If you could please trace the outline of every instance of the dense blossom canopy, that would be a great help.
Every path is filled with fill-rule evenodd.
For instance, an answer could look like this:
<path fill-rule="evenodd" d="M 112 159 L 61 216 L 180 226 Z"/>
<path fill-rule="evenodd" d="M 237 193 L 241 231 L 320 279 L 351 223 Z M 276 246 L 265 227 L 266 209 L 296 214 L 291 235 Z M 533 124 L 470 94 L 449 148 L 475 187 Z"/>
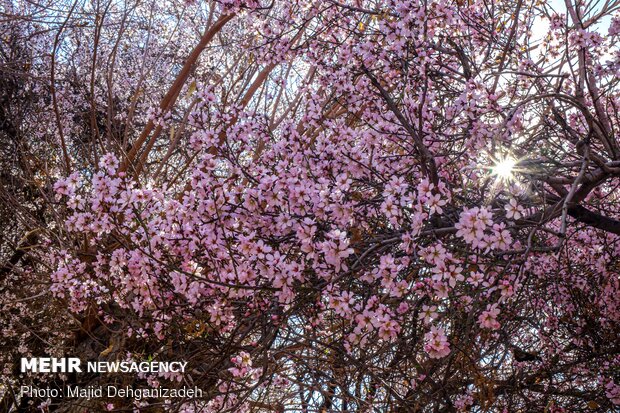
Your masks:
<path fill-rule="evenodd" d="M 460 0 L 184 0 L 0 0 L 0 321 L 1 411 L 18 411 L 349 412 L 609 412 L 620 406 L 620 90 L 620 1 Z M 73 356 L 85 360 L 188 361 L 186 373 L 22 375 L 17 362 L 24 356 Z M 16 397 L 20 385 L 56 387 L 68 384 L 90 385 L 121 383 L 137 388 L 199 386 L 204 397 L 188 399 L 89 399 Z"/>

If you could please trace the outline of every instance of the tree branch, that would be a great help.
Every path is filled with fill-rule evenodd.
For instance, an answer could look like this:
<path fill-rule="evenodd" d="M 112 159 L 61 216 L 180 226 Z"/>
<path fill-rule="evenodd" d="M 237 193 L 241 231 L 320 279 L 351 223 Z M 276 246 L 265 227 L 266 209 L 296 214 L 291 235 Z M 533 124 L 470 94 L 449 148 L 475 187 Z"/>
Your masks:
<path fill-rule="evenodd" d="M 568 207 L 568 214 L 579 222 L 614 234 L 620 235 L 620 221 L 612 218 L 607 217 L 591 211 L 580 205 L 573 205 Z"/>

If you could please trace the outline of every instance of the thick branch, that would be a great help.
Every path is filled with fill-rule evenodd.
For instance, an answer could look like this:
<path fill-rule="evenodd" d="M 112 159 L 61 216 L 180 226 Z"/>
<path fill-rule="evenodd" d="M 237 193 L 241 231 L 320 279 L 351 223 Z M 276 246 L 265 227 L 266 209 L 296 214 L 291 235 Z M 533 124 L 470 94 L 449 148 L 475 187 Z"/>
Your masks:
<path fill-rule="evenodd" d="M 218 20 L 203 36 L 198 44 L 192 51 L 190 55 L 185 62 L 183 67 L 172 85 L 160 103 L 160 107 L 162 114 L 170 110 L 175 103 L 178 96 L 190 73 L 193 66 L 204 49 L 213 38 L 234 15 L 222 15 Z M 126 171 L 129 166 L 135 159 L 139 151 L 148 138 L 155 125 L 153 121 L 149 121 L 142 133 L 134 144 L 128 154 L 126 159 L 121 167 L 121 171 Z M 151 137 L 151 143 L 145 151 L 147 154 L 154 142 L 161 131 L 161 126 L 157 126 L 153 137 Z M 142 165 L 138 165 L 134 173 L 135 177 L 139 175 Z M 142 158 L 145 158 L 144 153 Z"/>
<path fill-rule="evenodd" d="M 578 221 L 587 225 L 609 232 L 620 235 L 620 221 L 612 218 L 607 217 L 591 211 L 580 205 L 573 205 L 568 207 L 568 215 L 569 215 Z"/>

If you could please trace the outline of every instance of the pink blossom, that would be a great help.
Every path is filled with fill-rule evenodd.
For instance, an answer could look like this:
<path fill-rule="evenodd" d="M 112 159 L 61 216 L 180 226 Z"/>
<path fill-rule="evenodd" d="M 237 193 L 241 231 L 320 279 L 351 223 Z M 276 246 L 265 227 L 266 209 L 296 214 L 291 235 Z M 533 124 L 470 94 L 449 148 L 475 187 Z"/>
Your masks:
<path fill-rule="evenodd" d="M 513 198 L 511 198 L 509 202 L 505 205 L 506 215 L 507 218 L 511 218 L 515 220 L 516 220 L 520 219 L 523 215 L 524 209 L 522 206 L 518 205 L 517 201 Z"/>
<path fill-rule="evenodd" d="M 422 310 L 419 315 L 419 319 L 423 320 L 425 324 L 429 324 L 436 319 L 437 319 L 438 315 L 437 310 L 437 306 L 432 305 L 434 306 L 423 305 Z"/>
<path fill-rule="evenodd" d="M 424 335 L 425 343 L 424 348 L 431 358 L 441 358 L 447 356 L 450 352 L 450 345 L 443 329 L 435 326 L 432 326 L 429 332 Z"/>
<path fill-rule="evenodd" d="M 493 330 L 499 329 L 500 325 L 497 319 L 497 317 L 501 311 L 497 308 L 497 304 L 487 306 L 486 310 L 479 316 L 478 321 L 480 323 L 481 327 Z"/>

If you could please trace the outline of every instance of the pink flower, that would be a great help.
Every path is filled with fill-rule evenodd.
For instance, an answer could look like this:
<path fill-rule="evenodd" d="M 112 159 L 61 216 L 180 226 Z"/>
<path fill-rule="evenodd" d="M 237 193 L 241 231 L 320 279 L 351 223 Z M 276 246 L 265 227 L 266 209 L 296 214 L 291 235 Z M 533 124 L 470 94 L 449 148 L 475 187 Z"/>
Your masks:
<path fill-rule="evenodd" d="M 505 229 L 505 223 L 500 223 L 502 224 L 497 224 L 493 225 L 494 234 L 490 238 L 491 247 L 497 249 L 504 250 L 508 249 L 512 242 L 512 237 L 509 231 Z"/>
<path fill-rule="evenodd" d="M 420 255 L 424 260 L 430 264 L 434 264 L 436 263 L 445 261 L 446 255 L 446 250 L 441 243 L 437 243 L 430 246 L 421 251 L 420 250 Z"/>
<path fill-rule="evenodd" d="M 446 200 L 442 200 L 440 194 L 434 194 L 436 195 L 431 195 L 426 202 L 426 205 L 429 209 L 429 215 L 433 215 L 436 213 L 441 214 L 443 211 L 442 206 L 446 206 Z"/>
<path fill-rule="evenodd" d="M 424 348 L 431 358 L 441 358 L 447 356 L 450 352 L 450 345 L 443 329 L 433 326 L 432 326 L 430 331 L 425 334 L 425 343 Z"/>
<path fill-rule="evenodd" d="M 373 331 L 376 317 L 376 314 L 372 311 L 371 311 L 366 308 L 362 313 L 355 316 L 355 323 L 357 324 L 356 329 L 359 328 L 360 330 L 365 329 L 368 331 Z"/>
<path fill-rule="evenodd" d="M 231 358 L 230 361 L 235 365 L 227 370 L 235 377 L 243 377 L 249 375 L 256 374 L 257 370 L 261 369 L 252 369 L 252 360 L 250 354 L 242 350 L 238 355 Z"/>
<path fill-rule="evenodd" d="M 424 201 L 429 198 L 433 196 L 432 191 L 433 190 L 435 186 L 434 184 L 429 182 L 429 180 L 425 178 L 418 185 L 417 187 L 418 197 L 422 200 L 420 201 Z"/>
<path fill-rule="evenodd" d="M 353 295 L 349 292 L 344 291 L 338 296 L 331 296 L 330 298 L 329 305 L 335 312 L 337 314 L 344 317 L 349 317 L 351 313 L 351 307 L 354 303 Z"/>
<path fill-rule="evenodd" d="M 501 324 L 497 321 L 497 317 L 501 311 L 497 308 L 497 304 L 487 306 L 486 310 L 479 316 L 478 320 L 482 328 L 490 329 L 495 330 L 499 329 L 500 325 Z"/>
<path fill-rule="evenodd" d="M 107 172 L 108 174 L 113 175 L 116 171 L 119 165 L 119 162 L 115 155 L 111 153 L 107 153 L 102 156 L 99 161 L 99 167 Z"/>
<path fill-rule="evenodd" d="M 453 288 L 456 286 L 456 282 L 459 281 L 459 282 L 464 280 L 464 276 L 462 274 L 462 267 L 454 265 L 450 265 L 443 273 L 443 279 L 448 280 L 448 284 Z"/>
<path fill-rule="evenodd" d="M 472 405 L 474 401 L 474 400 L 471 394 L 466 394 L 459 396 L 456 400 L 454 404 L 456 408 L 460 411 L 464 411 L 462 412 L 468 411 L 468 407 Z"/>
<path fill-rule="evenodd" d="M 612 403 L 616 405 L 620 405 L 620 385 L 617 385 L 613 380 L 609 380 L 607 384 L 605 386 L 605 392 L 606 396 L 610 399 Z"/>
<path fill-rule="evenodd" d="M 608 32 L 609 36 L 613 36 L 619 34 L 620 34 L 620 16 L 615 16 L 612 20 L 609 26 Z"/>
<path fill-rule="evenodd" d="M 405 302 L 401 302 L 398 307 L 396 311 L 397 311 L 397 313 L 401 315 L 406 313 L 409 309 L 409 304 Z"/>
<path fill-rule="evenodd" d="M 385 199 L 381 206 L 381 211 L 385 214 L 387 218 L 397 217 L 400 215 L 400 211 L 397 204 L 395 198 L 390 196 Z"/>
<path fill-rule="evenodd" d="M 564 21 L 566 17 L 565 14 L 553 14 L 551 17 L 550 28 L 553 30 L 557 30 L 563 27 L 564 25 Z"/>
<path fill-rule="evenodd" d="M 400 325 L 395 321 L 386 315 L 382 316 L 382 321 L 378 334 L 380 338 L 387 341 L 394 340 L 397 336 L 401 329 Z"/>
<path fill-rule="evenodd" d="M 466 209 L 461 213 L 459 221 L 454 225 L 457 230 L 456 236 L 463 238 L 467 243 L 477 246 L 484 237 L 484 231 L 491 222 L 490 213 L 485 209 L 479 209 L 478 206 L 470 209 Z"/>
<path fill-rule="evenodd" d="M 331 239 L 322 243 L 322 249 L 324 253 L 325 262 L 335 267 L 335 272 L 340 272 L 341 269 L 346 271 L 347 267 L 342 261 L 354 252 L 352 248 L 349 248 L 349 241 L 346 236 L 345 232 L 338 230 L 334 230 L 329 235 Z"/>
<path fill-rule="evenodd" d="M 54 185 L 54 191 L 59 195 L 68 195 L 69 193 L 69 188 L 67 182 L 62 179 L 57 181 Z"/>
<path fill-rule="evenodd" d="M 470 276 L 467 281 L 472 285 L 475 287 L 479 285 L 483 280 L 484 279 L 484 275 L 482 273 L 478 272 L 472 272 Z"/>
<path fill-rule="evenodd" d="M 523 214 L 524 209 L 522 206 L 518 205 L 517 201 L 513 198 L 511 199 L 510 199 L 509 203 L 505 205 L 506 215 L 507 218 L 511 218 L 515 220 L 517 220 L 521 218 Z"/>
<path fill-rule="evenodd" d="M 422 305 L 422 310 L 419 315 L 419 319 L 424 320 L 425 325 L 426 324 L 430 324 L 430 322 L 434 320 L 438 317 L 437 308 L 438 307 L 434 306 Z"/>

